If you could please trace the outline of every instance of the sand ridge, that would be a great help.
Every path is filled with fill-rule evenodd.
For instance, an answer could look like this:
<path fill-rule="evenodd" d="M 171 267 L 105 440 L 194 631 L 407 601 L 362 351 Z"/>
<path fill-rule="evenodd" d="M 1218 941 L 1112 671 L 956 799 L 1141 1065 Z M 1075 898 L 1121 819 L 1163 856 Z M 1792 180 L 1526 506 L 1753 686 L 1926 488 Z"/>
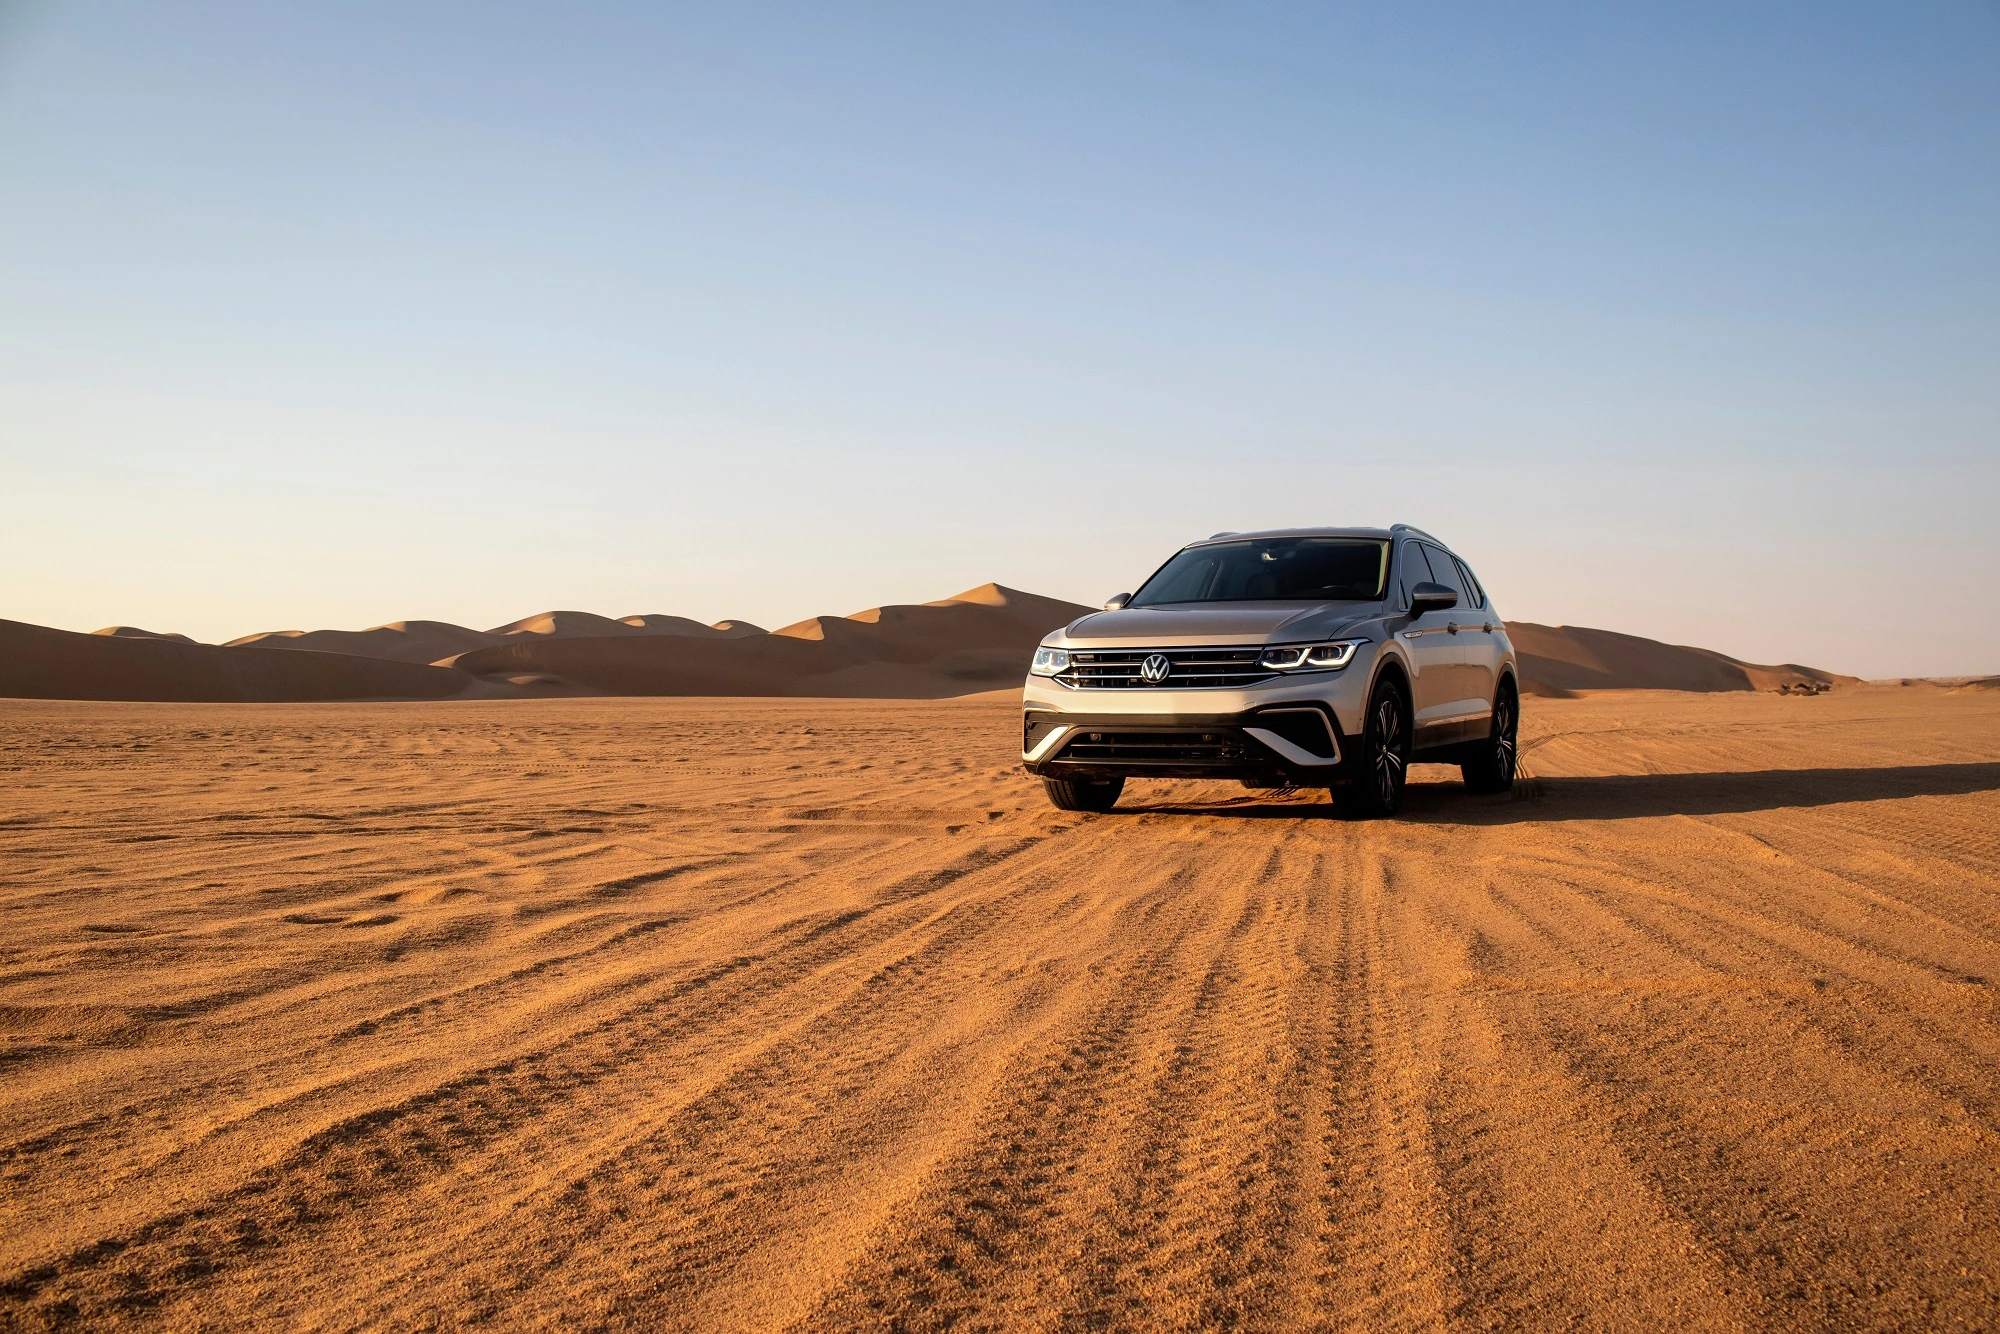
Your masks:
<path fill-rule="evenodd" d="M 939 698 L 977 693 L 1019 682 L 1036 643 L 1087 608 L 989 585 L 929 604 L 875 608 L 846 617 L 817 617 L 771 634 L 744 621 L 725 620 L 708 627 L 681 616 L 642 615 L 616 620 L 579 612 L 550 612 L 483 632 L 437 621 L 397 621 L 362 631 L 279 631 L 247 636 L 218 647 L 136 631 L 86 635 L 0 620 L 0 697 L 265 702 L 370 698 L 507 697 L 580 694 L 785 695 Z"/>
<path fill-rule="evenodd" d="M 672 635 L 702 637 L 735 637 L 763 632 L 745 622 L 727 621 L 709 627 L 684 616 L 638 615 L 615 619 L 577 611 L 550 611 L 484 631 L 435 620 L 402 620 L 360 631 L 323 630 L 262 632 L 229 640 L 225 647 L 265 647 L 357 655 L 414 663 L 447 665 L 466 652 L 510 642 L 516 636 L 565 637 L 619 637 L 637 635 Z"/>
<path fill-rule="evenodd" d="M 187 636 L 175 633 L 165 633 L 155 632 L 132 626 L 116 625 L 98 629 L 92 634 L 117 638 L 160 639 L 183 643 L 192 643 L 196 642 Z"/>
<path fill-rule="evenodd" d="M 710 627 L 690 618 L 660 614 L 635 615 L 615 619 L 579 611 L 552 611 L 525 618 L 486 632 L 490 642 L 501 642 L 512 636 L 527 635 L 560 638 L 592 638 L 646 635 L 690 636 L 699 638 L 734 637 L 759 632 L 745 623 L 729 622 Z"/>
<path fill-rule="evenodd" d="M 323 630 L 262 632 L 227 641 L 225 648 L 253 647 L 351 655 L 417 664 L 434 664 L 495 641 L 495 636 L 446 622 L 425 620 L 403 620 L 358 631 Z"/>
<path fill-rule="evenodd" d="M 1853 685 L 1859 679 L 1796 664 L 1766 665 L 1748 663 L 1711 650 L 1666 644 L 1642 637 L 1580 627 L 1553 627 L 1525 622 L 1507 622 L 1508 634 L 1514 645 L 1525 691 L 1555 696 L 1588 689 L 1650 689 L 1700 692 L 1777 689 L 1807 683 L 1822 685 Z"/>
<path fill-rule="evenodd" d="M 0 619 L 0 697 L 196 702 L 392 698 L 436 699 L 461 694 L 473 683 L 463 674 L 445 668 L 349 654 L 313 653 L 258 647 L 219 647 L 168 637 L 81 634 Z"/>
<path fill-rule="evenodd" d="M 568 637 L 518 641 L 468 654 L 454 661 L 459 669 L 490 677 L 529 673 L 613 695 L 773 695 L 938 698 L 976 693 L 1020 682 L 1034 647 L 1045 635 L 1088 611 L 1086 607 L 990 585 L 927 604 L 882 606 L 839 617 L 813 617 L 766 634 L 670 639 Z"/>
<path fill-rule="evenodd" d="M 172 1329 L 247 1324 L 662 1328 L 1243 1326 L 1384 1329 L 1584 1323 L 1623 1328 L 1939 1328 L 1990 1324 L 2000 1278 L 2000 696 L 1921 687 L 1866 687 L 1823 696 L 1640 694 L 1529 702 L 1522 797 L 1474 799 L 1422 768 L 1405 821 L 1340 823 L 1318 801 L 1205 784 L 1138 784 L 1111 816 L 1056 813 L 1016 768 L 1011 701 L 610 700 L 246 706 L 0 702 L 0 898 L 7 926 L 0 950 L 0 1304 L 14 1318 Z"/>

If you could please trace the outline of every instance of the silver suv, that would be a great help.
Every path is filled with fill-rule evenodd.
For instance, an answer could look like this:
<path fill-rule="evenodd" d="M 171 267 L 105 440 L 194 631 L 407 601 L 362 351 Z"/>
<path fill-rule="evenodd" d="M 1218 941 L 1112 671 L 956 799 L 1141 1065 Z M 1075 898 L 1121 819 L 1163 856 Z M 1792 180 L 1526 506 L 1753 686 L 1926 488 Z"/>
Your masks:
<path fill-rule="evenodd" d="M 1140 587 L 1048 636 L 1036 652 L 1024 693 L 1022 759 L 1062 810 L 1108 811 L 1129 777 L 1230 778 L 1252 787 L 1328 786 L 1340 811 L 1358 817 L 1393 815 L 1402 803 L 1407 765 L 1414 761 L 1458 764 L 1471 790 L 1506 791 L 1515 776 L 1519 697 L 1515 656 L 1503 623 L 1471 570 L 1435 537 L 1401 523 L 1388 529 L 1334 528 L 1220 534 L 1182 549 Z"/>

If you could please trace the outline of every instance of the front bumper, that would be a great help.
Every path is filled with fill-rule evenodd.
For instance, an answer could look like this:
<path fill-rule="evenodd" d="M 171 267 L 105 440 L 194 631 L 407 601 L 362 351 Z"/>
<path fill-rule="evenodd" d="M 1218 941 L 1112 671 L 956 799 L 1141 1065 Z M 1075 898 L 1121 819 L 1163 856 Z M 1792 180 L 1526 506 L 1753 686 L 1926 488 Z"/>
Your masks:
<path fill-rule="evenodd" d="M 1141 776 L 1234 778 L 1319 786 L 1339 780 L 1364 715 L 1367 668 L 1358 662 L 1341 671 L 1304 673 L 1240 688 L 1149 688 L 1075 689 L 1032 675 L 1024 688 L 1022 763 L 1033 773 L 1049 777 L 1099 778 Z"/>

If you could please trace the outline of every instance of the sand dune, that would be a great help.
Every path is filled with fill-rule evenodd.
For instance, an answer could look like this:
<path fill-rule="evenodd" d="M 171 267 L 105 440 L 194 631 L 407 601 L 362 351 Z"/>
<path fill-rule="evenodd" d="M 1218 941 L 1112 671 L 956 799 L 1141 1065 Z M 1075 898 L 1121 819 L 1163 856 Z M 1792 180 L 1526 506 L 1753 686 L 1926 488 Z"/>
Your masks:
<path fill-rule="evenodd" d="M 454 662 L 459 669 L 492 678 L 536 674 L 613 694 L 644 695 L 720 694 L 746 696 L 793 695 L 945 698 L 1019 683 L 1034 646 L 1046 634 L 1089 609 L 988 584 L 956 597 L 925 604 L 873 608 L 844 617 L 815 617 L 767 634 L 710 640 L 658 637 L 524 639 L 467 654 Z"/>
<path fill-rule="evenodd" d="M 375 698 L 435 699 L 461 693 L 474 683 L 452 670 L 365 657 L 308 651 L 221 647 L 167 639 L 80 634 L 0 619 L 0 696 L 84 700 L 224 701 L 300 701 Z"/>
<path fill-rule="evenodd" d="M 640 635 L 659 635 L 700 638 L 732 638 L 765 633 L 747 622 L 729 620 L 707 625 L 691 618 L 662 614 L 635 615 L 614 619 L 580 611 L 552 611 L 525 618 L 490 631 L 490 635 L 504 638 L 527 635 L 554 638 L 598 638 Z"/>
<path fill-rule="evenodd" d="M 747 622 L 725 621 L 711 627 L 689 618 L 661 615 L 641 615 L 615 619 L 582 612 L 554 611 L 531 616 L 486 632 L 432 619 L 398 621 L 360 631 L 318 630 L 261 632 L 229 641 L 226 647 L 286 648 L 350 654 L 403 662 L 449 665 L 460 655 L 477 649 L 508 643 L 521 636 L 557 638 L 666 635 L 708 638 L 730 638 L 764 633 Z"/>
<path fill-rule="evenodd" d="M 1703 692 L 1770 689 L 1807 682 L 1823 684 L 1854 684 L 1859 679 L 1792 664 L 1769 666 L 1746 663 L 1710 650 L 1669 645 L 1658 641 L 1606 631 L 1567 626 L 1553 627 L 1523 622 L 1507 622 L 1508 633 L 1515 645 L 1524 691 L 1552 695 L 1584 689 L 1657 689 Z"/>
<path fill-rule="evenodd" d="M 487 633 L 500 637 L 523 636 L 564 637 L 613 637 L 654 633 L 645 627 L 642 618 L 619 620 L 587 612 L 561 610 L 542 613 L 495 628 Z M 688 626 L 704 631 L 708 628 L 686 618 L 671 618 Z"/>
<path fill-rule="evenodd" d="M 0 1326 L 101 1328 L 1088 1329 L 1990 1329 L 2000 1293 L 2000 695 L 1867 685 L 1809 701 L 1740 692 L 1529 701 L 1523 799 L 1474 798 L 1420 766 L 1404 821 L 1348 825 L 1316 801 L 1196 784 L 1136 784 L 1109 817 L 1056 813 L 1017 767 L 1009 704 L 707 699 L 267 706 L 0 703 L 0 899 L 8 926 L 0 961 Z"/>
<path fill-rule="evenodd" d="M 707 626 L 690 618 L 661 614 L 648 614 L 620 618 L 620 623 L 653 634 L 677 635 L 701 638 L 719 637 L 734 638 L 767 633 L 763 629 L 747 622 L 736 620 L 723 620 Z"/>
<path fill-rule="evenodd" d="M 150 631 L 136 627 L 119 625 L 101 628 L 91 633 L 96 635 L 120 638 L 157 639 L 183 643 L 192 643 L 196 642 L 187 636 L 176 633 L 162 633 Z"/>
<path fill-rule="evenodd" d="M 251 647 L 332 652 L 409 663 L 430 664 L 498 641 L 494 635 L 445 622 L 426 620 L 402 620 L 360 631 L 319 630 L 263 632 L 228 641 L 227 648 Z"/>

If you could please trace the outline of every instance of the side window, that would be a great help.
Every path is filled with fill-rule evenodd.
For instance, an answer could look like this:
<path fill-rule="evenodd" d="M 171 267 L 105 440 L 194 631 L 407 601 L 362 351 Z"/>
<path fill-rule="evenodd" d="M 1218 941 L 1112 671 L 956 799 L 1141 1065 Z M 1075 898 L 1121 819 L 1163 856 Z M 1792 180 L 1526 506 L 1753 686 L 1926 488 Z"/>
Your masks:
<path fill-rule="evenodd" d="M 1418 583 L 1434 582 L 1434 576 L 1426 562 L 1420 545 L 1415 542 L 1406 542 L 1402 549 L 1402 567 L 1400 577 L 1403 589 L 1404 605 L 1408 605 L 1411 592 Z"/>
<path fill-rule="evenodd" d="M 1465 563 L 1458 560 L 1457 567 L 1462 579 L 1463 586 L 1470 595 L 1470 605 L 1482 609 L 1486 602 L 1483 588 Z"/>
<path fill-rule="evenodd" d="M 1436 582 L 1453 591 L 1458 597 L 1458 604 L 1461 608 L 1470 606 L 1471 599 L 1459 578 L 1453 557 L 1437 548 L 1426 546 L 1425 550 Z"/>

